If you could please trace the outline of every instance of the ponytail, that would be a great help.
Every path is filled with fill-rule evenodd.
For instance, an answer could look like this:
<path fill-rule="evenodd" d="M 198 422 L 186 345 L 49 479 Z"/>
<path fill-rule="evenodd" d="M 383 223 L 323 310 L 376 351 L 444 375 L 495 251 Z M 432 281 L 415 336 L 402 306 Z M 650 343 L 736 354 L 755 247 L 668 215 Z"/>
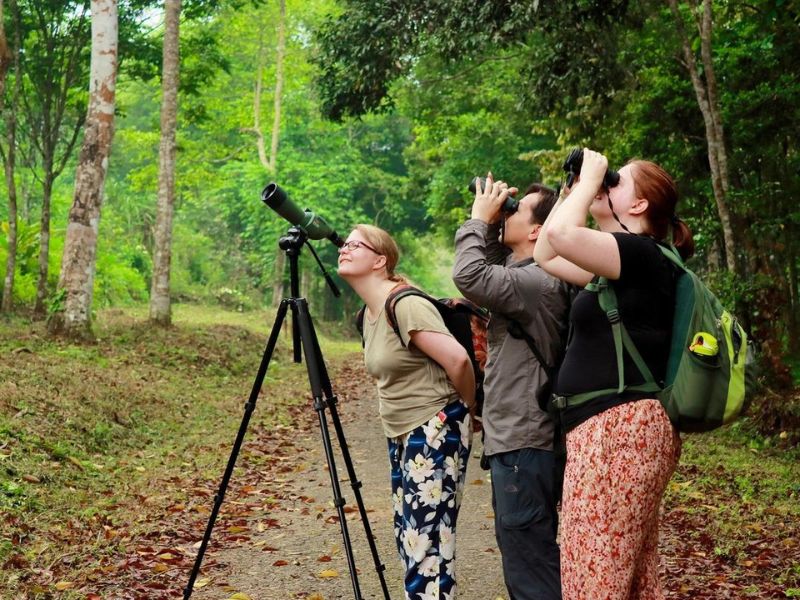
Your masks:
<path fill-rule="evenodd" d="M 695 249 L 695 243 L 691 231 L 688 227 L 685 222 L 674 215 L 672 222 L 672 244 L 678 251 L 684 261 L 694 255 Z"/>

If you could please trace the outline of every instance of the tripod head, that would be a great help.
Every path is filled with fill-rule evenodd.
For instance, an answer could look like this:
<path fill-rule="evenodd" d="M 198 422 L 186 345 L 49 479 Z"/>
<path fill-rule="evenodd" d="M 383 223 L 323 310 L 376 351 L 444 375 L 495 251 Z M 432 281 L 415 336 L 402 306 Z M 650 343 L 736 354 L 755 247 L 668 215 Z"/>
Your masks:
<path fill-rule="evenodd" d="M 308 239 L 308 235 L 298 227 L 294 226 L 287 230 L 286 234 L 279 238 L 278 244 L 280 249 L 285 251 L 287 254 L 294 253 L 298 254 Z"/>
<path fill-rule="evenodd" d="M 300 283 L 298 264 L 300 253 L 304 244 L 309 248 L 329 288 L 335 297 L 339 297 L 341 293 L 319 258 L 313 247 L 308 242 L 308 233 L 299 227 L 293 226 L 287 230 L 286 234 L 279 238 L 278 244 L 288 257 L 290 265 L 290 300 L 300 299 Z M 294 309 L 295 304 L 292 302 L 293 310 L 293 352 L 294 362 L 301 363 L 300 344 L 300 334 L 297 324 L 297 316 Z"/>

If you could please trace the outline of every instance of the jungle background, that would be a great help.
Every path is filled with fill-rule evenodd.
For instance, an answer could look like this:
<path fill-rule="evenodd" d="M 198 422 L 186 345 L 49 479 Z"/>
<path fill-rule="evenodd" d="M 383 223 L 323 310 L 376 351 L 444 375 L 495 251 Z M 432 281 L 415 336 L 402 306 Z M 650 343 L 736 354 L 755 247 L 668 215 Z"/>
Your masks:
<path fill-rule="evenodd" d="M 800 438 L 800 329 L 798 300 L 800 159 L 800 6 L 786 0 L 611 1 L 327 0 L 0 0 L 0 154 L 5 168 L 0 207 L 0 519 L 0 597 L 92 597 L 89 562 L 125 552 L 139 533 L 119 534 L 126 511 L 149 510 L 140 501 L 154 469 L 173 482 L 151 511 L 173 506 L 181 477 L 214 477 L 221 469 L 222 445 L 231 435 L 277 304 L 288 292 L 288 269 L 277 242 L 289 225 L 260 201 L 266 183 L 277 181 L 299 207 L 314 210 L 344 236 L 356 222 L 374 223 L 394 233 L 402 248 L 401 271 L 434 295 L 451 295 L 452 235 L 470 211 L 469 180 L 488 171 L 522 188 L 534 180 L 556 186 L 562 178 L 561 163 L 573 146 L 603 150 L 614 168 L 635 157 L 653 159 L 675 176 L 682 195 L 679 213 L 694 232 L 698 252 L 690 264 L 744 323 L 757 347 L 760 387 L 733 428 L 701 438 L 672 501 L 708 507 L 715 493 L 731 498 L 730 511 L 757 523 L 764 547 L 782 549 L 771 561 L 769 593 L 749 580 L 753 597 L 800 597 L 798 445 Z M 352 321 L 360 302 L 340 279 L 341 298 L 332 297 L 308 252 L 301 256 L 301 295 L 307 298 L 335 365 L 360 361 Z M 725 511 L 708 551 L 715 560 L 744 569 L 766 568 L 744 552 L 743 532 Z M 284 350 L 278 374 L 295 387 L 280 392 L 287 409 L 262 416 L 259 427 L 300 426 L 289 410 L 306 389 Z M 181 455 L 198 439 L 213 451 L 172 466 L 162 457 Z M 335 273 L 336 247 L 325 240 L 313 242 L 324 264 Z M 78 541 L 88 547 L 84 561 L 66 550 Z M 210 417 L 221 422 L 218 432 L 203 428 Z"/>

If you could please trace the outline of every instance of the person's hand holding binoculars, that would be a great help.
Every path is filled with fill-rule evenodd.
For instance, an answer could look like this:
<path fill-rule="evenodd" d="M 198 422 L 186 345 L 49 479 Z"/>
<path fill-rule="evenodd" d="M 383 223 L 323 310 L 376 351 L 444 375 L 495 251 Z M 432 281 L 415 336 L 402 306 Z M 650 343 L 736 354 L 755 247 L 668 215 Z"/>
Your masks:
<path fill-rule="evenodd" d="M 509 187 L 507 183 L 502 181 L 493 182 L 493 177 L 490 171 L 487 175 L 485 182 L 485 189 L 482 188 L 482 182 L 479 177 L 475 182 L 475 199 L 472 207 L 471 218 L 480 220 L 490 224 L 495 223 L 500 219 L 501 209 L 509 195 L 514 195 L 518 191 L 517 188 Z"/>
<path fill-rule="evenodd" d="M 573 187 L 579 183 L 592 189 L 595 193 L 599 191 L 604 183 L 604 178 L 608 170 L 608 159 L 602 154 L 584 147 L 583 156 L 583 160 L 579 177 Z"/>

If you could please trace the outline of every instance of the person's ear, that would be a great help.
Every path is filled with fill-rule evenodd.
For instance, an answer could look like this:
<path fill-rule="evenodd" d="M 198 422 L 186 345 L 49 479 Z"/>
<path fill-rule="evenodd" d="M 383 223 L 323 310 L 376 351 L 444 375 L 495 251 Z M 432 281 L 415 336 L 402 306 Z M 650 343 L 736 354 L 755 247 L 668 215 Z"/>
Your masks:
<path fill-rule="evenodd" d="M 630 214 L 637 215 L 643 215 L 649 206 L 649 201 L 644 198 L 637 198 L 634 202 L 629 210 Z"/>
<path fill-rule="evenodd" d="M 387 260 L 386 256 L 382 255 L 378 255 L 375 259 L 373 266 L 373 270 L 379 270 L 386 267 Z"/>
<path fill-rule="evenodd" d="M 537 223 L 533 225 L 533 226 L 528 235 L 529 241 L 533 241 L 537 240 L 541 231 L 542 225 Z"/>

